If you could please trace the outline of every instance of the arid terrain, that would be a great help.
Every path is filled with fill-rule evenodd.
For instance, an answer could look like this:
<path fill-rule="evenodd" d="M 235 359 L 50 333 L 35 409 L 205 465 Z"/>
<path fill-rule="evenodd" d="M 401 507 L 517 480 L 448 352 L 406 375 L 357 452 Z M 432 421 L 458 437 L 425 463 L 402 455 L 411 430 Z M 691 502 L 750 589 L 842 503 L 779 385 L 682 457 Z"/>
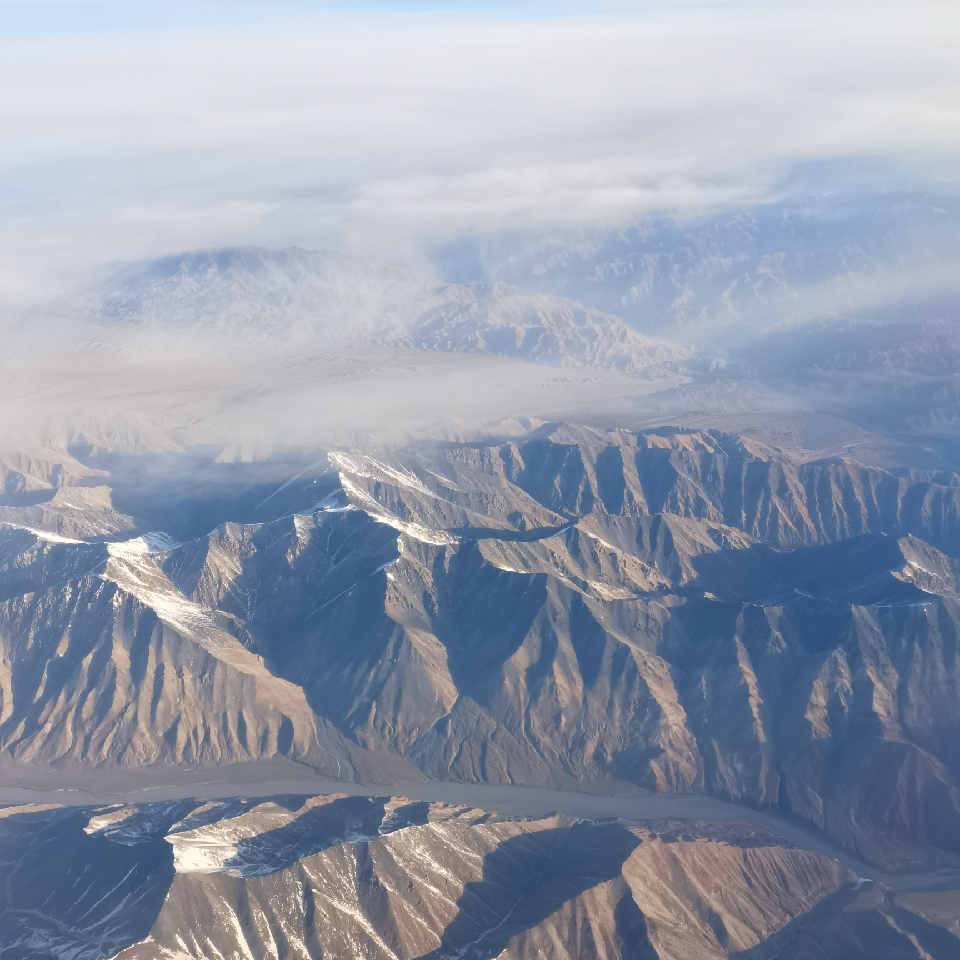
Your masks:
<path fill-rule="evenodd" d="M 956 445 L 958 326 L 950 297 L 902 290 L 882 305 L 838 303 L 838 284 L 872 284 L 904 267 L 941 270 L 952 249 L 952 198 L 900 193 L 851 199 L 842 214 L 806 200 L 678 222 L 664 219 L 581 243 L 514 239 L 410 263 L 305 249 L 225 248 L 118 266 L 43 323 L 19 328 L 0 389 L 8 420 L 0 437 L 0 780 L 6 908 L 0 914 L 0 960 L 27 958 L 590 958 L 948 958 L 960 950 L 960 448 Z M 910 244 L 880 212 L 886 202 L 912 217 Z"/>
<path fill-rule="evenodd" d="M 0 0 L 0 960 L 960 960 L 960 21 L 956 0 L 696 0 Z"/>
<path fill-rule="evenodd" d="M 267 800 L 183 801 L 73 808 L 45 806 L 7 808 L 0 822 L 0 844 L 8 881 L 2 932 L 6 956 L 58 955 L 152 959 L 221 956 L 471 957 L 669 958 L 738 956 L 835 957 L 870 949 L 889 956 L 949 956 L 954 935 L 930 908 L 943 893 L 899 893 L 879 881 L 863 879 L 833 858 L 798 846 L 766 828 L 744 821 L 577 819 L 557 814 L 522 818 L 492 814 L 467 806 L 396 798 L 331 795 L 283 796 Z M 53 890 L 42 866 L 55 849 L 59 871 Z M 82 876 L 86 893 L 77 898 L 75 876 Z"/>
<path fill-rule="evenodd" d="M 957 940 L 946 891 L 960 889 L 960 696 L 956 649 L 960 605 L 960 477 L 787 448 L 713 429 L 618 430 L 544 423 L 515 434 L 232 464 L 174 455 L 110 453 L 76 447 L 64 462 L 10 461 L 2 521 L 2 723 L 7 900 L 0 957 L 533 957 L 951 957 Z M 90 910 L 44 885 L 54 855 L 89 882 Z M 196 478 L 187 495 L 175 474 L 188 468 Z"/>

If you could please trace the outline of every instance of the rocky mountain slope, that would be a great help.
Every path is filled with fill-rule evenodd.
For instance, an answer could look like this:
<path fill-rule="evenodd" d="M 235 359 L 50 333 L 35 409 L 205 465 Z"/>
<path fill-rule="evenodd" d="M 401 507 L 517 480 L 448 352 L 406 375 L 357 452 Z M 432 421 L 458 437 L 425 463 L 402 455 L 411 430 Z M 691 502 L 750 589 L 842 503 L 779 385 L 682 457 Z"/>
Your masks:
<path fill-rule="evenodd" d="M 505 960 L 548 956 L 561 960 L 667 960 L 780 957 L 786 960 L 848 956 L 948 959 L 957 939 L 943 925 L 926 920 L 883 885 L 862 881 L 836 861 L 748 823 L 575 821 L 563 817 L 511 818 L 467 807 L 380 797 L 326 795 L 207 802 L 191 801 L 78 809 L 23 807 L 0 810 L 0 870 L 4 879 L 0 934 L 6 957 L 146 960 L 221 957 L 471 958 L 501 957 Z M 60 866 L 52 889 L 49 872 L 54 856 Z"/>
<path fill-rule="evenodd" d="M 254 498 L 169 501 L 100 471 L 50 499 L 101 489 L 97 532 L 64 524 L 69 510 L 3 507 L 0 632 L 3 645 L 0 744 L 11 759 L 59 764 L 209 763 L 286 755 L 340 779 L 396 783 L 425 778 L 562 786 L 624 782 L 655 791 L 704 793 L 801 817 L 872 861 L 895 867 L 960 860 L 960 672 L 957 665 L 960 478 L 885 471 L 840 458 L 822 460 L 721 433 L 634 433 L 548 426 L 521 437 L 422 445 L 377 453 L 333 452 Z"/>

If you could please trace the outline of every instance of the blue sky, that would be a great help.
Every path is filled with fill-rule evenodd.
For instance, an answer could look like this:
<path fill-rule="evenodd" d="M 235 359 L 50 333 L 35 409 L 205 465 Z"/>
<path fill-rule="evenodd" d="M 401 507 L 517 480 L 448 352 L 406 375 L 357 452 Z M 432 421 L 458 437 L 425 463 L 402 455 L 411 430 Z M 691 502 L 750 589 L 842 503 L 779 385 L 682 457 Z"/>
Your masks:
<path fill-rule="evenodd" d="M 785 0 L 745 0 L 736 4 L 719 0 L 563 0 L 171 0 L 161 3 L 144 0 L 0 0 L 0 35 L 25 35 L 84 34 L 213 28 L 229 22 L 233 27 L 321 14 L 367 14 L 388 13 L 468 15 L 473 18 L 540 20 L 643 12 L 653 16 L 659 11 L 684 11 L 693 16 L 701 9 L 768 9 Z"/>
<path fill-rule="evenodd" d="M 475 0 L 357 0 L 350 2 L 331 0 L 205 0 L 158 3 L 131 0 L 0 0 L 0 31 L 6 34 L 87 34 L 101 32 L 120 32 L 214 26 L 228 17 L 234 24 L 289 17 L 318 12 L 462 13 L 486 17 L 546 18 L 597 12 L 602 3 L 591 5 L 543 0 L 488 0 L 482 3 Z M 611 10 L 623 6 L 615 3 L 606 7 Z"/>

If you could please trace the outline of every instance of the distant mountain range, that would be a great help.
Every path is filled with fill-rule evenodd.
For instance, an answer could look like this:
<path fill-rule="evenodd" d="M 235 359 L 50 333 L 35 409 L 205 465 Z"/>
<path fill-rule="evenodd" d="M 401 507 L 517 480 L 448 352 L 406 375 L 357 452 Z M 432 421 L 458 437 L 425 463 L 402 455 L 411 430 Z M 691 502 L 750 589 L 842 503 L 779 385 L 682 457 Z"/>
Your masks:
<path fill-rule="evenodd" d="M 764 408 L 777 395 L 781 406 L 827 408 L 878 430 L 928 434 L 943 444 L 960 415 L 955 373 L 958 365 L 960 205 L 952 195 L 904 190 L 887 194 L 811 195 L 681 222 L 663 216 L 614 232 L 540 238 L 506 237 L 453 244 L 438 251 L 432 262 L 388 263 L 336 252 L 242 248 L 185 254 L 117 269 L 88 301 L 83 314 L 100 322 L 221 331 L 224 336 L 396 347 L 505 357 L 545 365 L 619 372 L 653 381 L 691 381 L 693 408 L 702 413 Z M 692 408 L 689 396 L 666 400 L 676 414 Z"/>
<path fill-rule="evenodd" d="M 651 334 L 670 328 L 725 326 L 740 334 L 739 325 L 758 327 L 840 319 L 862 313 L 881 313 L 896 305 L 909 313 L 920 300 L 947 289 L 956 298 L 956 265 L 960 255 L 960 199 L 954 193 L 892 187 L 880 192 L 862 187 L 831 192 L 797 190 L 786 199 L 686 218 L 656 215 L 615 230 L 461 240 L 441 248 L 436 257 L 443 271 L 462 282 L 507 282 L 528 293 L 562 295 L 623 318 L 634 329 Z"/>
<path fill-rule="evenodd" d="M 279 251 L 245 248 L 192 254 L 124 268 L 114 275 L 95 303 L 95 312 L 102 321 L 192 328 L 207 327 L 235 335 L 280 337 L 293 340 L 318 335 L 332 343 L 374 344 L 463 353 L 485 353 L 556 366 L 598 367 L 656 379 L 680 373 L 694 352 L 641 336 L 617 318 L 554 295 L 527 296 L 502 284 L 465 286 L 440 282 L 430 271 L 403 264 L 385 264 L 337 253 L 293 248 Z"/>

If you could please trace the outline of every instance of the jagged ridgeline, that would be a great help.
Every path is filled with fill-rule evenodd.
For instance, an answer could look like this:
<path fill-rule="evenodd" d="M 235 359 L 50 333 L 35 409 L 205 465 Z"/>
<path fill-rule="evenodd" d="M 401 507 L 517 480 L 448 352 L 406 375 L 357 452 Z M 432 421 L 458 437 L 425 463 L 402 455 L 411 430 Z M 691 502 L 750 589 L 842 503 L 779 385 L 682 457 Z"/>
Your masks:
<path fill-rule="evenodd" d="M 202 802 L 191 800 L 120 807 L 15 810 L 0 817 L 0 848 L 21 859 L 0 920 L 0 934 L 10 956 L 69 957 L 78 960 L 208 960 L 213 957 L 367 958 L 371 960 L 552 957 L 561 960 L 612 958 L 723 960 L 769 950 L 786 960 L 855 954 L 858 946 L 876 956 L 913 957 L 911 938 L 946 959 L 953 936 L 881 895 L 864 904 L 850 870 L 824 854 L 792 846 L 774 833 L 746 823 L 575 821 L 567 817 L 507 818 L 473 808 L 392 798 L 329 796 Z"/>
<path fill-rule="evenodd" d="M 342 780 L 397 783 L 423 778 L 555 786 L 622 781 L 656 791 L 695 792 L 799 815 L 875 862 L 897 865 L 960 858 L 960 672 L 956 660 L 960 617 L 960 477 L 877 470 L 843 458 L 819 459 L 718 432 L 634 433 L 548 426 L 522 437 L 421 445 L 377 453 L 330 452 L 266 479 L 260 467 L 222 464 L 217 485 L 195 476 L 189 484 L 123 455 L 9 463 L 1 510 L 0 631 L 0 744 L 9 762 L 135 766 L 253 760 L 282 754 Z"/>

